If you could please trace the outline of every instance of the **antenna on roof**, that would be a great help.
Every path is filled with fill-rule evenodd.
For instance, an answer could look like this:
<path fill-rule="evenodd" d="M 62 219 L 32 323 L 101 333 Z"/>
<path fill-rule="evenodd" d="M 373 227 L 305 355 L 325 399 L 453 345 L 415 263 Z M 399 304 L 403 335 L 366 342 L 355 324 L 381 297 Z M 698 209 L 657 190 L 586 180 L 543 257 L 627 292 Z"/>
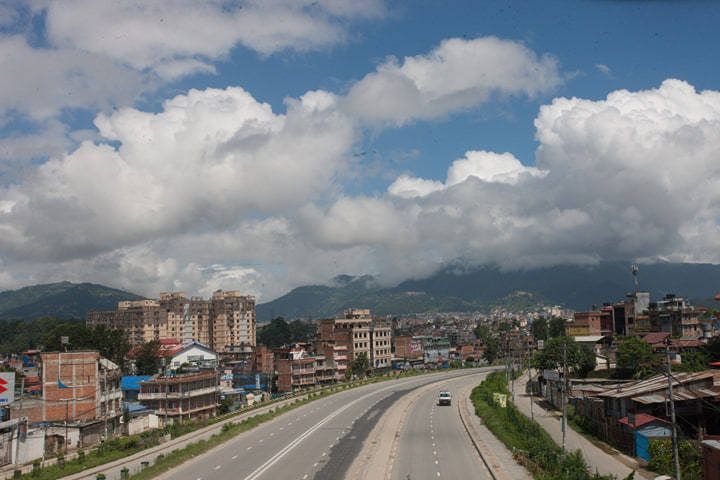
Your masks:
<path fill-rule="evenodd" d="M 634 278 L 635 288 L 635 292 L 636 294 L 639 290 L 638 285 L 638 279 L 637 277 L 639 268 L 637 264 L 632 264 L 632 274 Z"/>

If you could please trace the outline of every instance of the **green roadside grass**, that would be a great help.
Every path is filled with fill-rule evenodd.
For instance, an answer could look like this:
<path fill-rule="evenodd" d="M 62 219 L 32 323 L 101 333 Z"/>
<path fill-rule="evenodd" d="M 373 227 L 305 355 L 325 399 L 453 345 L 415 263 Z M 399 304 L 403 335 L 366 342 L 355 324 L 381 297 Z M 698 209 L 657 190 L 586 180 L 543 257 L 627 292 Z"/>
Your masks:
<path fill-rule="evenodd" d="M 504 372 L 495 372 L 472 391 L 471 398 L 477 415 L 482 418 L 487 428 L 513 452 L 517 460 L 526 467 L 536 480 L 559 480 L 563 479 L 586 480 L 613 480 L 615 477 L 591 474 L 581 452 L 577 450 L 563 454 L 561 449 L 541 426 L 524 415 L 511 403 L 507 402 L 505 408 L 495 401 L 494 394 L 505 394 L 507 399 L 511 396 L 507 389 L 507 381 Z M 631 480 L 634 476 L 633 472 L 626 480 Z"/>

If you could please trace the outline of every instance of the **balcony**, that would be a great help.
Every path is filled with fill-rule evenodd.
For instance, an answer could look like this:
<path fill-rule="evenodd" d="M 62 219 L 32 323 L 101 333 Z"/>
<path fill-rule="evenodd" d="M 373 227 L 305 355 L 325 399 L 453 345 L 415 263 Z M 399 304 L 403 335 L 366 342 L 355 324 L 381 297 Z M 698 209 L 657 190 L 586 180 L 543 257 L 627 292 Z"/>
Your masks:
<path fill-rule="evenodd" d="M 208 387 L 200 389 L 184 392 L 166 392 L 143 393 L 138 393 L 138 401 L 149 400 L 176 400 L 185 399 L 214 393 L 219 390 L 219 387 Z"/>

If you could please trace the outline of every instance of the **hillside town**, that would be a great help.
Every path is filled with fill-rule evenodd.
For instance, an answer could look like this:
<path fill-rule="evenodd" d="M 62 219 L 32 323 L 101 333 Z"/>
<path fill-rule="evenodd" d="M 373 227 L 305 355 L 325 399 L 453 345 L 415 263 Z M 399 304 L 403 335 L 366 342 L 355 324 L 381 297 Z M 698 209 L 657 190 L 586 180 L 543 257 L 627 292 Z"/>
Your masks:
<path fill-rule="evenodd" d="M 7 381 L 0 425 L 0 467 L 30 463 L 37 459 L 95 447 L 112 438 L 136 435 L 189 419 L 210 418 L 290 395 L 369 376 L 398 376 L 407 371 L 430 371 L 494 364 L 506 366 L 509 376 L 530 368 L 528 390 L 561 411 L 569 404 L 595 428 L 599 438 L 644 461 L 649 461 L 648 440 L 672 438 L 674 425 L 683 437 L 699 441 L 705 463 L 717 466 L 720 453 L 720 352 L 718 311 L 690 305 L 684 298 L 670 294 L 652 302 L 648 293 L 636 290 L 621 301 L 602 304 L 583 312 L 569 312 L 556 307 L 536 312 L 495 312 L 491 315 L 450 313 L 389 317 L 374 316 L 369 309 L 349 308 L 339 317 L 303 322 L 310 333 L 281 345 L 268 345 L 258 340 L 272 324 L 257 325 L 254 298 L 237 291 L 216 291 L 210 299 L 163 292 L 157 300 L 121 301 L 116 310 L 87 312 L 86 327 L 123 331 L 131 346 L 120 363 L 104 357 L 96 350 L 75 349 L 72 338 L 62 338 L 60 351 L 41 349 L 19 352 L 3 359 L 4 379 L 13 379 L 16 389 Z M 567 352 L 591 352 L 587 371 Z M 646 356 L 628 355 L 627 346 L 637 343 Z M 717 470 L 709 469 L 704 478 L 718 478 Z M 673 403 L 675 419 L 670 418 L 667 402 Z M 719 354 L 714 358 L 701 355 L 709 350 Z M 281 317 L 273 323 L 288 324 Z"/>

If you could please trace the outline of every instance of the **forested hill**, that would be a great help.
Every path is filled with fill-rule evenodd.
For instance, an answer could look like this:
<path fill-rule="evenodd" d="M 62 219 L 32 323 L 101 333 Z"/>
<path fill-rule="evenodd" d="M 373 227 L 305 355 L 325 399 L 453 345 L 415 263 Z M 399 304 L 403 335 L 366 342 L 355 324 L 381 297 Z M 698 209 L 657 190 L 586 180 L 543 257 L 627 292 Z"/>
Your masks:
<path fill-rule="evenodd" d="M 89 310 L 113 310 L 117 308 L 118 301 L 142 299 L 138 295 L 96 284 L 84 283 L 59 282 L 54 283 L 30 286 L 16 290 L 0 292 L 0 319 L 12 320 L 19 319 L 27 321 L 47 316 L 62 319 L 84 319 Z"/>

